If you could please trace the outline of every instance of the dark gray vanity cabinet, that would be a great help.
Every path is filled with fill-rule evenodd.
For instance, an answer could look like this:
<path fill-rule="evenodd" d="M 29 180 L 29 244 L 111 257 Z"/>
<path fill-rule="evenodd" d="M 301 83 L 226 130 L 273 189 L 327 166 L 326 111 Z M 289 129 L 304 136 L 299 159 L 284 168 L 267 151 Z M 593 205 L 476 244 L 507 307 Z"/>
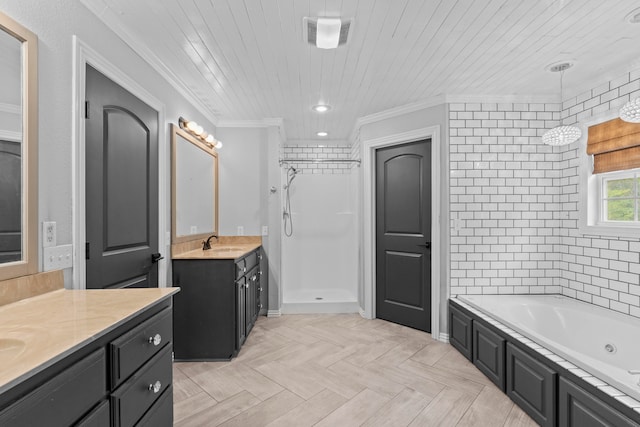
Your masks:
<path fill-rule="evenodd" d="M 66 356 L 32 377 L 0 394 L 0 426 L 77 426 L 88 427 L 133 426 L 146 419 L 153 419 L 153 426 L 173 426 L 172 372 L 172 320 L 171 303 L 169 299 L 151 307 L 124 324 L 100 336 L 95 337 L 94 341 Z"/>
<path fill-rule="evenodd" d="M 506 394 L 541 426 L 555 426 L 556 406 L 557 373 L 542 363 L 536 360 L 510 343 L 506 344 Z"/>
<path fill-rule="evenodd" d="M 472 361 L 472 318 L 450 304 L 449 309 L 449 322 L 450 344 L 469 360 Z"/>
<path fill-rule="evenodd" d="M 504 361 L 505 355 L 505 340 L 501 337 L 482 325 L 479 321 L 474 321 L 472 326 L 473 336 L 472 342 L 473 354 L 473 364 L 481 371 L 495 384 L 503 391 L 505 390 L 505 374 L 504 369 L 505 365 Z"/>
<path fill-rule="evenodd" d="M 174 351 L 176 360 L 227 360 L 236 356 L 253 326 L 261 309 L 262 287 L 260 261 L 262 260 L 261 247 L 237 259 L 173 259 L 173 284 L 182 288 L 181 292 L 174 297 Z"/>
<path fill-rule="evenodd" d="M 561 427 L 598 427 L 602 426 L 629 427 L 637 427 L 640 425 L 626 417 L 606 404 L 586 390 L 569 380 L 561 377 L 559 381 L 559 396 L 558 425 Z"/>

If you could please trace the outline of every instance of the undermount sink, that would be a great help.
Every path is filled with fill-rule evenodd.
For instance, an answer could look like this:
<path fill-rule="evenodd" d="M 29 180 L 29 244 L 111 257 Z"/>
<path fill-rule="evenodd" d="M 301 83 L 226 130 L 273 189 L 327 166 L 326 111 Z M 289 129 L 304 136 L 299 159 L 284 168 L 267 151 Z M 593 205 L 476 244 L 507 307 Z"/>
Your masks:
<path fill-rule="evenodd" d="M 17 357 L 22 354 L 23 350 L 25 349 L 26 343 L 22 340 L 10 338 L 0 338 L 0 365 L 11 361 Z"/>

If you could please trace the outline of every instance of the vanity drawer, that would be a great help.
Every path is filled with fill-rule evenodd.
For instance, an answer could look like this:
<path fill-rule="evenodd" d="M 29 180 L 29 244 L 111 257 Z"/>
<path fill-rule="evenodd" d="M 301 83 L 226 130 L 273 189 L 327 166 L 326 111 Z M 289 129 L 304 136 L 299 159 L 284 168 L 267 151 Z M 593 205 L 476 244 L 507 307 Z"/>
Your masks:
<path fill-rule="evenodd" d="M 111 395 L 112 421 L 114 426 L 133 426 L 171 385 L 172 375 L 172 367 L 171 346 L 166 346 L 143 367 Z"/>
<path fill-rule="evenodd" d="M 259 251 L 255 250 L 254 251 L 250 253 L 244 258 L 247 271 L 251 270 L 252 268 L 258 264 L 258 252 Z"/>
<path fill-rule="evenodd" d="M 162 396 L 158 399 L 144 416 L 136 425 L 136 427 L 171 427 L 173 424 L 173 402 L 172 398 L 173 390 L 171 384 L 164 392 Z"/>
<path fill-rule="evenodd" d="M 111 356 L 111 388 L 114 389 L 168 343 L 172 341 L 172 313 L 170 308 L 167 308 L 110 343 L 109 347 Z"/>
<path fill-rule="evenodd" d="M 57 375 L 0 413 L 0 426 L 38 426 L 71 425 L 76 422 L 107 394 L 106 379 L 106 361 L 104 349 L 100 349 L 91 354 Z"/>
<path fill-rule="evenodd" d="M 104 400 L 77 424 L 73 427 L 110 427 L 110 408 L 108 400 Z"/>

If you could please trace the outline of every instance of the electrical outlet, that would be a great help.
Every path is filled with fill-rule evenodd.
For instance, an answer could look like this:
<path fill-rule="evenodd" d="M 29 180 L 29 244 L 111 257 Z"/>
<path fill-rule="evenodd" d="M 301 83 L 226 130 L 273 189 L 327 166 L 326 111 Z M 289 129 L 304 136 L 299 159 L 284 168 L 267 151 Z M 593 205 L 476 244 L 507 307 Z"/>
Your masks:
<path fill-rule="evenodd" d="M 43 229 L 42 233 L 43 239 L 43 246 L 44 248 L 48 247 L 52 247 L 56 245 L 56 222 L 51 222 L 53 221 L 48 222 L 44 221 L 43 224 Z"/>
<path fill-rule="evenodd" d="M 262 236 L 268 236 L 268 226 L 262 226 Z"/>
<path fill-rule="evenodd" d="M 64 245 L 52 247 L 46 247 L 44 250 L 44 270 L 46 271 L 70 268 L 73 266 L 73 246 L 69 244 L 70 245 Z"/>
<path fill-rule="evenodd" d="M 197 234 L 197 225 L 196 227 L 195 225 L 190 227 L 190 234 Z"/>
<path fill-rule="evenodd" d="M 238 226 L 237 229 L 237 235 L 239 236 L 243 236 L 244 234 L 244 227 L 242 226 Z"/>

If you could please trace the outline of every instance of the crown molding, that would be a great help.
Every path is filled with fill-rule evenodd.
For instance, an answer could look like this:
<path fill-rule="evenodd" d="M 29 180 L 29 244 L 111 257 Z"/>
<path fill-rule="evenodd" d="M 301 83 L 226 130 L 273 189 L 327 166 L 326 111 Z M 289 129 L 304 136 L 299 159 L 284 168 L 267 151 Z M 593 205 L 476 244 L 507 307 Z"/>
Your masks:
<path fill-rule="evenodd" d="M 549 103 L 558 104 L 560 103 L 560 99 L 559 95 L 500 95 L 458 94 L 446 95 L 445 100 L 446 103 Z"/>
<path fill-rule="evenodd" d="M 120 38 L 126 44 L 168 82 L 172 86 L 185 97 L 185 99 L 197 109 L 209 116 L 209 120 L 216 126 L 218 119 L 217 117 L 219 113 L 203 103 L 193 91 L 179 79 L 177 75 L 150 49 L 143 43 L 138 40 L 137 37 L 120 24 L 114 12 L 108 6 L 99 6 L 99 2 L 87 0 L 80 0 L 80 2 Z"/>

